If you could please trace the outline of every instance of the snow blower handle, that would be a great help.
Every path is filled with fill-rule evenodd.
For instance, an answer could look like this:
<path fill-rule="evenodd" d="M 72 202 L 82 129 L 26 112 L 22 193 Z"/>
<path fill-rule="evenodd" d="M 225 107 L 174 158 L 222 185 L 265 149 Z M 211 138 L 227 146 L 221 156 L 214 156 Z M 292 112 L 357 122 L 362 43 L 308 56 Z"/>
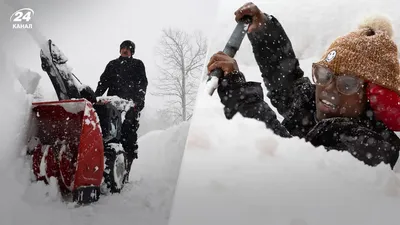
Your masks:
<path fill-rule="evenodd" d="M 235 28 L 226 45 L 223 51 L 224 53 L 233 58 L 238 50 L 239 50 L 241 44 L 244 38 L 247 33 L 249 25 L 252 21 L 250 16 L 244 16 L 238 23 Z M 214 92 L 218 87 L 219 79 L 223 77 L 224 73 L 222 69 L 218 68 L 212 71 L 211 72 L 209 78 L 207 81 L 206 88 L 207 93 L 211 96 L 212 96 Z"/>

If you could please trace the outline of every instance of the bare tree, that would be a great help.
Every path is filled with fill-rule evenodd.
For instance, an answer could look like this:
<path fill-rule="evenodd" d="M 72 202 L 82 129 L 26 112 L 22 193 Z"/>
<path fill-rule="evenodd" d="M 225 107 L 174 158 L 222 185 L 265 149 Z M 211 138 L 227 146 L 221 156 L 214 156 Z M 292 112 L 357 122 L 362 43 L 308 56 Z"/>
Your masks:
<path fill-rule="evenodd" d="M 156 50 L 162 61 L 161 65 L 157 65 L 161 73 L 158 80 L 157 91 L 151 94 L 169 98 L 167 101 L 168 106 L 165 110 L 174 118 L 175 122 L 186 121 L 190 119 L 192 115 L 192 109 L 200 80 L 201 70 L 203 66 L 207 50 L 207 46 L 206 39 L 201 32 L 195 32 L 194 34 L 190 34 L 178 29 L 163 29 L 161 40 Z"/>

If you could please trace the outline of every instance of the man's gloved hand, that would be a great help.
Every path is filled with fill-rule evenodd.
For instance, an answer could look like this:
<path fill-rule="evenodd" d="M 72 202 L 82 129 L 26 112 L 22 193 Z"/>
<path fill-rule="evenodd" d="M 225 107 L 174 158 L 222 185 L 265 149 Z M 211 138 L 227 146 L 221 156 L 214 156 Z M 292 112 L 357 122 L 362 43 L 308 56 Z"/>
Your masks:
<path fill-rule="evenodd" d="M 80 92 L 81 97 L 86 99 L 93 104 L 97 102 L 95 93 L 94 92 L 89 86 L 85 86 Z"/>

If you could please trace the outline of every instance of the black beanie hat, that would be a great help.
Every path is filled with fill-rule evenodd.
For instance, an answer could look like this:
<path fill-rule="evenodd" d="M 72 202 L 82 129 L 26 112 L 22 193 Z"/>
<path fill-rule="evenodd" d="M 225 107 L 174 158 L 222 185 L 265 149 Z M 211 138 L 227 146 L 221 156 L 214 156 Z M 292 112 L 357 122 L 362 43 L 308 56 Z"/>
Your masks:
<path fill-rule="evenodd" d="M 132 41 L 128 40 L 123 41 L 120 45 L 120 50 L 125 47 L 129 48 L 131 52 L 132 55 L 134 55 L 135 51 L 135 45 Z"/>

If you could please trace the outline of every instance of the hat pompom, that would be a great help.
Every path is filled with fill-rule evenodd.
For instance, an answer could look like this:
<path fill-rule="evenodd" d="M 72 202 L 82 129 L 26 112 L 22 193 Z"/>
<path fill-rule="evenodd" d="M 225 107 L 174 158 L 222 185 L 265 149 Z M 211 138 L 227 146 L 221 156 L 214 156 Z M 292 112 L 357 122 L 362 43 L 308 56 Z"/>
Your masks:
<path fill-rule="evenodd" d="M 377 31 L 381 31 L 386 32 L 388 36 L 392 38 L 393 36 L 393 28 L 391 22 L 387 17 L 380 15 L 375 15 L 366 18 L 358 25 L 359 29 L 369 28 L 376 32 Z"/>

